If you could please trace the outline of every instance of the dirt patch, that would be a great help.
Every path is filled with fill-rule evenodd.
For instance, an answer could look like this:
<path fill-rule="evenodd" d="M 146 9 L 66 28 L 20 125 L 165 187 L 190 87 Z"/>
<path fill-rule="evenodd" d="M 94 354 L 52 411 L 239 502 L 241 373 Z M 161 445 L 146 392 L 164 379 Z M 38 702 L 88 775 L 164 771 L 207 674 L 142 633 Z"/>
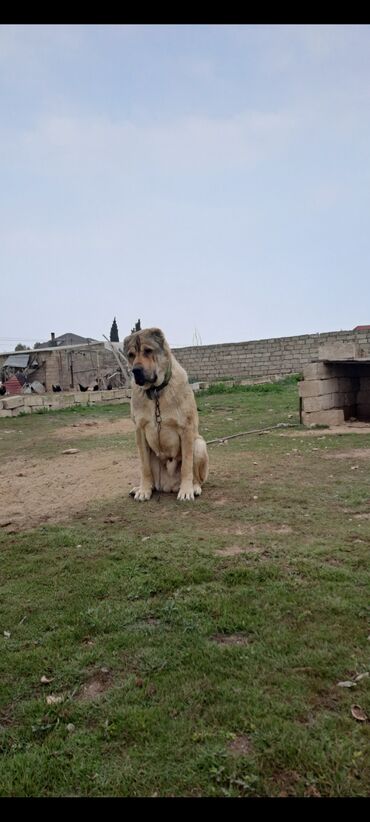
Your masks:
<path fill-rule="evenodd" d="M 321 798 L 321 795 L 315 785 L 310 785 L 307 789 L 304 794 L 305 797 Z"/>
<path fill-rule="evenodd" d="M 278 534 L 292 534 L 294 529 L 290 526 L 284 524 L 280 526 L 265 525 L 263 526 L 263 530 Z"/>
<path fill-rule="evenodd" d="M 349 459 L 353 460 L 364 459 L 370 459 L 370 447 L 366 447 L 362 448 L 358 448 L 350 449 L 344 452 L 328 453 L 324 454 L 324 459 Z"/>
<path fill-rule="evenodd" d="M 90 701 L 98 698 L 103 694 L 111 687 L 112 679 L 111 675 L 108 669 L 103 668 L 89 679 L 82 687 L 77 697 L 78 700 L 85 701 Z"/>
<path fill-rule="evenodd" d="M 240 756 L 245 756 L 250 754 L 252 750 L 252 744 L 250 738 L 246 735 L 237 735 L 228 745 L 228 751 L 237 757 Z"/>
<path fill-rule="evenodd" d="M 18 457 L 12 461 L 10 470 L 0 476 L 0 494 L 2 503 L 1 520 L 2 526 L 6 532 L 30 528 L 47 521 L 57 522 L 66 521 L 95 501 L 107 499 L 128 494 L 130 487 L 139 481 L 139 462 L 136 456 L 130 456 L 116 449 L 97 451 L 67 455 L 48 460 L 26 457 Z"/>
<path fill-rule="evenodd" d="M 212 636 L 211 640 L 222 646 L 228 646 L 232 645 L 243 646 L 250 644 L 250 640 L 248 636 L 242 633 L 237 633 L 233 634 L 217 634 Z"/>
<path fill-rule="evenodd" d="M 297 787 L 301 780 L 301 776 L 295 771 L 280 771 L 273 777 L 273 781 L 279 791 L 278 796 L 282 798 L 284 797 L 293 796 L 297 795 Z"/>
<path fill-rule="evenodd" d="M 356 421 L 347 423 L 339 426 L 334 426 L 327 429 L 307 429 L 300 431 L 286 432 L 282 435 L 294 438 L 311 437 L 335 436 L 349 434 L 370 434 L 370 423 Z"/>
<path fill-rule="evenodd" d="M 122 419 L 109 421 L 103 420 L 91 420 L 74 423 L 59 429 L 55 432 L 54 436 L 60 439 L 66 439 L 96 436 L 107 436 L 131 433 L 135 431 L 134 424 L 131 419 Z"/>
<path fill-rule="evenodd" d="M 338 689 L 336 685 L 327 686 L 323 685 L 318 687 L 315 693 L 308 697 L 308 703 L 307 707 L 309 706 L 314 715 L 323 712 L 335 712 L 340 710 L 341 702 L 341 694 L 337 692 L 342 689 Z"/>
<path fill-rule="evenodd" d="M 0 713 L 0 732 L 6 730 L 14 724 L 14 704 L 10 703 L 9 705 L 5 706 Z"/>

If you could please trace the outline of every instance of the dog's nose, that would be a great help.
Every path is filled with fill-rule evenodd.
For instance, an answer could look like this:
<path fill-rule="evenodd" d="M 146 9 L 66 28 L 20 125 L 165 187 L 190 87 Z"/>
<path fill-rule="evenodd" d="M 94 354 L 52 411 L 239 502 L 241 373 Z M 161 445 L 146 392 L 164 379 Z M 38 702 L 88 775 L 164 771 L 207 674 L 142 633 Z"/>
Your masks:
<path fill-rule="evenodd" d="M 141 385 L 145 382 L 144 375 L 144 371 L 142 367 L 140 366 L 135 366 L 132 370 L 132 372 L 134 376 L 135 382 L 140 385 Z"/>

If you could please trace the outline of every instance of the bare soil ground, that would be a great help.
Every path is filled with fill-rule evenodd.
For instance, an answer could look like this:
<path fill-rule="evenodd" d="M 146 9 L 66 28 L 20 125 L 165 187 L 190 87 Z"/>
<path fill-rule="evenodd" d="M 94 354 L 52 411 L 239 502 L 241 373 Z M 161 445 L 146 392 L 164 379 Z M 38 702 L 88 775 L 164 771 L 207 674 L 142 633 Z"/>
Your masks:
<path fill-rule="evenodd" d="M 95 501 L 128 494 L 130 488 L 138 479 L 139 462 L 137 458 L 115 448 L 99 449 L 71 454 L 62 454 L 63 446 L 59 457 L 47 459 L 31 456 L 17 457 L 2 465 L 0 477 L 0 491 L 1 503 L 0 526 L 9 532 L 32 527 L 47 521 L 57 522 L 64 521 Z M 53 434 L 54 438 L 70 440 L 74 435 L 92 437 L 121 433 L 125 434 L 135 430 L 132 421 L 125 419 L 116 421 L 101 421 L 73 423 L 56 430 Z"/>
<path fill-rule="evenodd" d="M 76 439 L 134 433 L 134 424 L 128 418 L 115 420 L 84 420 L 70 423 L 55 430 L 52 434 L 53 439 L 61 442 L 61 453 L 56 457 L 47 459 L 33 455 L 18 456 L 2 465 L 3 470 L 0 475 L 0 492 L 1 498 L 0 527 L 9 532 L 30 528 L 47 521 L 56 522 L 64 521 L 82 511 L 94 501 L 127 495 L 131 486 L 137 483 L 139 475 L 139 464 L 138 457 L 112 447 L 71 454 L 63 454 L 63 441 Z M 297 432 L 284 432 L 284 437 L 325 436 L 353 433 L 367 433 L 370 429 L 370 424 L 356 422 L 327 429 L 315 429 Z M 369 457 L 370 449 L 363 448 L 327 455 L 329 459 L 337 458 L 364 459 Z M 228 498 L 221 496 L 215 499 L 215 505 L 224 506 Z M 2 434 L 11 436 L 14 432 L 3 430 Z M 228 527 L 227 532 L 232 534 L 233 530 Z M 248 524 L 248 533 L 252 530 Z M 240 528 L 234 532 L 240 534 Z"/>
<path fill-rule="evenodd" d="M 351 459 L 349 460 L 365 459 L 366 460 L 370 458 L 370 448 L 363 447 L 365 448 L 357 448 L 349 449 L 343 452 L 337 452 L 333 454 L 329 454 L 325 455 L 325 458 L 330 459 Z"/>
<path fill-rule="evenodd" d="M 370 424 L 366 422 L 356 421 L 351 422 L 349 421 L 343 425 L 333 426 L 326 429 L 322 428 L 312 429 L 307 429 L 303 431 L 294 431 L 283 433 L 293 438 L 315 437 L 346 435 L 350 433 L 361 434 L 361 435 L 370 433 Z"/>
<path fill-rule="evenodd" d="M 79 439 L 82 437 L 101 436 L 119 434 L 134 433 L 134 425 L 131 419 L 120 419 L 118 420 L 92 420 L 77 422 L 71 424 L 60 428 L 55 432 L 55 436 L 61 439 L 70 439 L 75 436 Z"/>

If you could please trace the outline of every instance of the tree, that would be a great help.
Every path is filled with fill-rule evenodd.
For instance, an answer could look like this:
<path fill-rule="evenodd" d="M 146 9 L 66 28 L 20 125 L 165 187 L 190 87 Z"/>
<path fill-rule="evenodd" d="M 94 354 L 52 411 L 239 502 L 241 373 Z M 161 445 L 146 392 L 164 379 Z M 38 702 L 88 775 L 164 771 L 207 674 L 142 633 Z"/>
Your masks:
<path fill-rule="evenodd" d="M 15 351 L 23 351 L 28 350 L 26 345 L 19 343 L 15 346 Z"/>
<path fill-rule="evenodd" d="M 34 346 L 32 347 L 35 349 L 41 348 L 42 347 L 42 343 L 38 342 L 35 342 Z"/>
<path fill-rule="evenodd" d="M 116 319 L 115 316 L 111 327 L 110 336 L 110 341 L 115 342 L 119 342 L 119 334 Z"/>
<path fill-rule="evenodd" d="M 141 330 L 141 322 L 139 318 L 138 320 L 135 324 L 135 326 L 131 331 L 131 333 L 133 333 Z"/>

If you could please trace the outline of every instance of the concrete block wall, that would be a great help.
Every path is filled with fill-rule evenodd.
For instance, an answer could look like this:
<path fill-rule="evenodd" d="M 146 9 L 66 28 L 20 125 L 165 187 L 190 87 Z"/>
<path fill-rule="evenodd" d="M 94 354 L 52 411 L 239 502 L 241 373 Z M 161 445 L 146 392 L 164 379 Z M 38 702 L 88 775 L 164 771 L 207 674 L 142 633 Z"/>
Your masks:
<path fill-rule="evenodd" d="M 361 369 L 359 376 L 359 385 L 356 399 L 357 407 L 357 416 L 359 420 L 370 420 L 370 366 L 369 369 Z"/>
<path fill-rule="evenodd" d="M 344 331 L 307 335 L 266 339 L 245 342 L 181 348 L 173 348 L 174 355 L 187 372 L 191 381 L 196 380 L 209 382 L 231 378 L 241 379 L 274 378 L 294 373 L 302 372 L 305 365 L 318 358 L 319 347 L 324 343 L 356 341 L 362 349 L 370 355 L 370 330 L 368 331 Z"/>
<path fill-rule="evenodd" d="M 56 393 L 35 395 L 37 394 L 21 394 L 0 398 L 0 419 L 4 417 L 11 417 L 38 412 L 42 410 L 56 410 L 77 405 L 92 405 L 96 403 L 115 404 L 130 403 L 131 389 L 113 389 L 109 391 Z"/>
<path fill-rule="evenodd" d="M 353 417 L 362 420 L 370 421 L 370 364 L 360 364 L 356 362 L 344 364 L 317 362 L 308 365 L 303 368 L 303 381 L 299 383 L 299 394 L 302 406 L 302 422 L 306 425 L 318 424 L 337 425 Z"/>
<path fill-rule="evenodd" d="M 60 373 L 60 363 L 57 354 L 54 356 L 50 356 L 46 358 L 45 368 L 46 372 L 45 383 L 47 390 L 51 390 L 53 384 L 56 385 L 61 382 Z"/>
<path fill-rule="evenodd" d="M 319 358 L 319 348 L 328 343 L 355 343 L 370 357 L 370 331 L 351 331 L 335 332 L 247 341 L 243 342 L 181 348 L 173 348 L 174 355 L 187 371 L 190 381 L 209 382 L 231 379 L 242 381 L 259 382 L 301 372 L 306 365 Z M 99 366 L 101 374 L 114 372 L 117 368 L 117 364 L 112 353 L 104 348 L 103 344 L 98 344 L 87 351 L 73 350 L 72 354 L 64 349 L 39 352 L 40 367 L 35 377 L 51 391 L 52 384 L 60 383 L 64 390 L 69 390 L 71 386 L 71 375 L 70 364 L 72 356 L 74 382 L 75 388 L 79 382 L 84 385 L 89 385 L 97 375 L 97 351 L 99 358 Z M 0 367 L 8 355 L 0 355 Z M 364 397 L 364 406 L 368 400 Z"/>

